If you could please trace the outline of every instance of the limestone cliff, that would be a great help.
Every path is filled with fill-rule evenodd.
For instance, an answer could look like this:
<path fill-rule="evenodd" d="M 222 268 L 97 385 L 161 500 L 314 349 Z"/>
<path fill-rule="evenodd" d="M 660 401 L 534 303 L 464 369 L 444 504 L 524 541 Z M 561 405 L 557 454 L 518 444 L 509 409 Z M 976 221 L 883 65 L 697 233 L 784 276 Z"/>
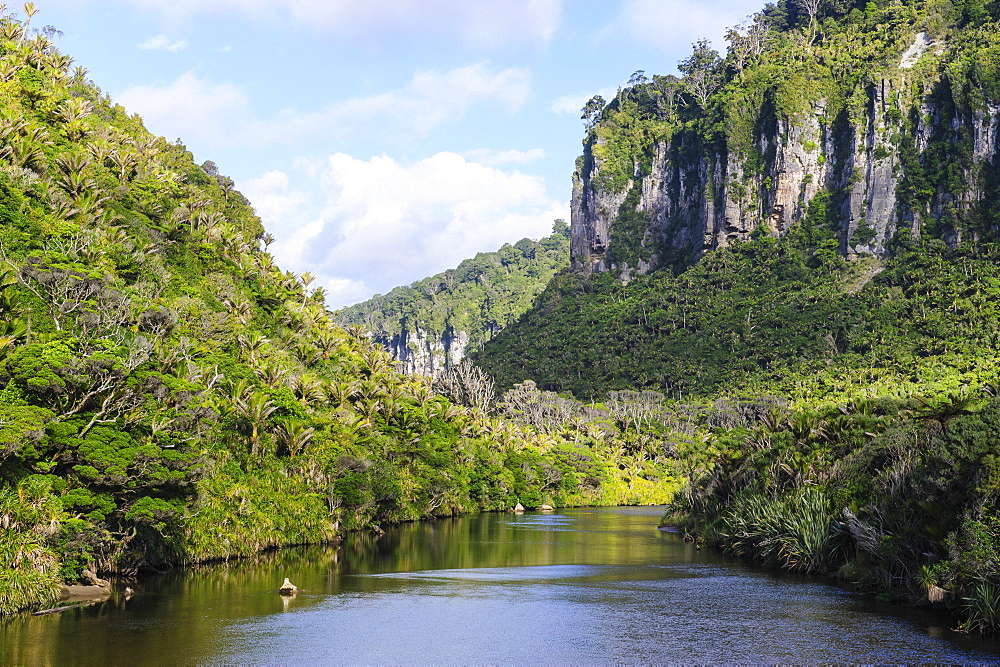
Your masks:
<path fill-rule="evenodd" d="M 394 333 L 375 333 L 371 338 L 377 343 L 383 346 L 392 356 L 396 363 L 398 371 L 411 375 L 437 377 L 464 359 L 469 343 L 469 333 L 462 331 L 456 331 L 449 326 L 441 335 L 430 334 L 419 326 L 414 326 L 413 331 L 406 328 Z"/>
<path fill-rule="evenodd" d="M 774 64 L 789 48 L 779 37 L 757 65 L 735 73 L 730 59 L 713 64 L 720 86 L 703 107 L 697 105 L 686 83 L 667 76 L 641 82 L 620 92 L 591 126 L 574 177 L 571 235 L 572 268 L 585 273 L 612 271 L 626 279 L 663 266 L 682 268 L 709 251 L 760 233 L 783 236 L 806 217 L 813 202 L 823 203 L 822 227 L 843 257 L 886 256 L 896 241 L 932 233 L 951 245 L 996 234 L 997 224 L 989 202 L 997 190 L 997 142 L 1000 105 L 967 62 L 981 59 L 982 46 L 965 36 L 963 43 L 951 45 L 945 32 L 933 38 L 914 24 L 884 38 L 876 52 L 878 66 L 851 61 L 853 55 L 833 39 L 790 64 Z M 663 97 L 676 99 L 676 110 L 663 112 Z M 830 65 L 835 61 L 843 68 L 858 68 L 845 75 Z"/>

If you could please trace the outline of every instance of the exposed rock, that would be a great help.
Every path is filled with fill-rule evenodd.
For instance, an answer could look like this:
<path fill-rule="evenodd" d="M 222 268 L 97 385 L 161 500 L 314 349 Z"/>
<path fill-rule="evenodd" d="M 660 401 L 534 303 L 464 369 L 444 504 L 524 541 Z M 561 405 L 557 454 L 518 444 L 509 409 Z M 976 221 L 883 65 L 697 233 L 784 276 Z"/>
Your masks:
<path fill-rule="evenodd" d="M 108 581 L 100 578 L 91 570 L 85 568 L 81 574 L 81 580 L 91 587 L 99 587 L 103 589 L 110 589 L 112 584 Z"/>
<path fill-rule="evenodd" d="M 87 600 L 101 600 L 110 597 L 110 591 L 108 587 L 96 585 L 65 585 L 60 588 L 60 600 L 64 601 Z"/>
<path fill-rule="evenodd" d="M 299 589 L 295 585 L 290 582 L 289 578 L 286 577 L 283 583 L 279 589 L 279 594 L 284 596 L 295 595 Z"/>
<path fill-rule="evenodd" d="M 524 506 L 521 503 L 517 503 L 514 508 L 513 511 L 519 513 L 523 513 L 525 510 Z"/>
<path fill-rule="evenodd" d="M 555 508 L 552 506 L 547 504 L 543 504 L 539 506 L 539 509 L 543 511 L 553 511 Z"/>
<path fill-rule="evenodd" d="M 944 78 L 913 83 L 910 68 L 935 45 L 925 33 L 919 33 L 901 58 L 900 65 L 872 78 L 860 91 L 863 104 L 834 113 L 825 98 L 815 99 L 806 111 L 789 116 L 764 108 L 753 129 L 751 153 L 769 158 L 752 173 L 750 157 L 725 144 L 701 144 L 691 132 L 679 131 L 650 145 L 651 164 L 644 175 L 639 169 L 622 190 L 612 191 L 602 176 L 602 162 L 593 153 L 601 143 L 592 134 L 574 176 L 571 234 L 572 268 L 584 274 L 611 270 L 625 282 L 658 267 L 696 260 L 709 251 L 749 239 L 759 229 L 780 238 L 808 213 L 810 203 L 822 191 L 830 192 L 840 253 L 846 258 L 888 255 L 891 240 L 901 228 L 916 239 L 924 226 L 958 219 L 983 201 L 981 168 L 996 168 L 1000 130 L 1000 106 L 987 100 L 957 112 L 942 88 L 948 84 Z M 909 166 L 920 161 L 932 142 L 968 159 L 954 159 L 963 169 L 963 191 L 955 193 L 954 181 L 933 183 L 934 193 L 927 206 L 912 210 L 897 197 Z M 645 231 L 628 230 L 641 239 L 641 256 L 614 255 L 624 205 L 635 204 L 635 212 L 647 220 Z M 940 233 L 949 244 L 962 241 L 961 227 L 947 227 Z M 904 160 L 900 150 L 907 136 L 917 155 Z"/>
<path fill-rule="evenodd" d="M 912 68 L 926 51 L 933 43 L 926 32 L 921 31 L 916 36 L 913 42 L 904 54 L 898 67 L 901 69 L 908 69 Z"/>
<path fill-rule="evenodd" d="M 456 365 L 465 357 L 469 341 L 468 333 L 448 328 L 441 337 L 430 336 L 418 325 L 413 331 L 405 330 L 390 337 L 375 335 L 373 340 L 385 347 L 395 360 L 400 371 L 410 375 L 419 375 L 431 377 L 438 377 L 450 367 Z"/>

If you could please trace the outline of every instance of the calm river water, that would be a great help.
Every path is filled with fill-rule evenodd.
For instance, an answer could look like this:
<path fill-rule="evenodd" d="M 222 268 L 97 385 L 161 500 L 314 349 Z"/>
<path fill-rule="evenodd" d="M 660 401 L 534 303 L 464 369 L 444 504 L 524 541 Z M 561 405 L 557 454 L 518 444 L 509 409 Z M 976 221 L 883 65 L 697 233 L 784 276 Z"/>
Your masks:
<path fill-rule="evenodd" d="M 0 623 L 0 664 L 52 665 L 83 664 L 279 663 L 549 663 L 862 662 L 866 663 L 995 662 L 1000 658 L 1000 643 L 953 633 L 943 617 L 870 603 L 827 583 L 745 567 L 684 543 L 675 535 L 656 529 L 659 508 L 608 508 L 514 515 L 494 514 L 400 526 L 381 537 L 350 536 L 340 548 L 285 549 L 254 560 L 202 568 L 140 581 L 133 596 L 58 614 L 19 617 Z M 286 576 L 302 589 L 294 599 L 282 599 L 275 591 Z"/>

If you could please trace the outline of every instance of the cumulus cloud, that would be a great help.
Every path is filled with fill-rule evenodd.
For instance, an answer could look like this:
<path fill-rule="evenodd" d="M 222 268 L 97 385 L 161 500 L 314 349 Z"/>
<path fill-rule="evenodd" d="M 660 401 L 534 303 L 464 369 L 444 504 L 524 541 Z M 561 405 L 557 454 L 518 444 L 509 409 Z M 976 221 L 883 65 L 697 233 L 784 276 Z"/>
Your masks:
<path fill-rule="evenodd" d="M 183 40 L 173 41 L 165 35 L 162 34 L 151 37 L 138 45 L 138 48 L 142 50 L 159 50 L 173 52 L 179 51 L 187 47 L 188 43 Z"/>
<path fill-rule="evenodd" d="M 208 15 L 237 17 L 265 23 L 287 23 L 325 33 L 331 33 L 367 46 L 392 44 L 395 40 L 418 36 L 455 39 L 468 45 L 494 47 L 515 43 L 547 43 L 558 28 L 562 12 L 562 0 L 368 0 L 244 0 L 122 0 L 140 9 L 157 12 L 170 24 L 177 25 Z"/>
<path fill-rule="evenodd" d="M 743 18 L 760 10 L 762 3 L 758 0 L 702 0 L 696 3 L 689 0 L 628 0 L 623 6 L 617 21 L 636 40 L 668 52 L 687 51 L 689 46 L 699 38 L 709 38 L 720 52 L 725 48 L 724 36 L 726 27 L 738 24 Z"/>
<path fill-rule="evenodd" d="M 328 290 L 328 306 L 337 308 L 450 268 L 464 259 L 525 237 L 539 238 L 550 232 L 553 219 L 568 218 L 568 204 L 550 198 L 541 178 L 469 161 L 456 153 L 442 152 L 408 166 L 384 155 L 364 161 L 341 153 L 330 156 L 316 175 L 316 183 L 323 189 L 324 203 L 314 215 L 303 209 L 303 195 L 293 192 L 285 174 L 272 173 L 240 185 L 241 190 L 254 201 L 266 225 L 279 240 L 272 248 L 280 264 L 300 272 L 311 271 Z"/>
<path fill-rule="evenodd" d="M 234 124 L 251 122 L 248 97 L 238 88 L 230 84 L 211 84 L 199 78 L 193 71 L 188 71 L 171 84 L 140 86 L 127 89 L 116 96 L 117 101 L 133 113 L 140 113 L 149 129 L 168 138 L 180 137 L 187 141 L 200 141 L 211 142 L 232 132 Z"/>
<path fill-rule="evenodd" d="M 493 71 L 486 62 L 442 72 L 435 70 L 417 71 L 405 87 L 383 93 L 335 102 L 320 110 L 304 112 L 288 110 L 266 119 L 252 116 L 248 96 L 233 84 L 208 82 L 190 70 L 171 83 L 128 88 L 116 97 L 126 108 L 141 115 L 151 130 L 168 137 L 181 137 L 188 141 L 205 141 L 214 145 L 263 147 L 308 139 L 316 136 L 343 137 L 374 128 L 383 136 L 422 137 L 441 125 L 461 120 L 476 105 L 492 105 L 512 113 L 523 107 L 531 89 L 530 75 L 525 70 L 513 68 Z"/>

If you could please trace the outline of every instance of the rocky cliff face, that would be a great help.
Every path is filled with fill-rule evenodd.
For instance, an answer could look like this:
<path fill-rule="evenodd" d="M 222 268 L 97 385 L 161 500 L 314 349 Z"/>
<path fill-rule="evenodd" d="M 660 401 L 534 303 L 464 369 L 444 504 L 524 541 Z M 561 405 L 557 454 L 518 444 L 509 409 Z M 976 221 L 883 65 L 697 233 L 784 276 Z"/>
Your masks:
<path fill-rule="evenodd" d="M 845 258 L 888 255 L 894 238 L 919 238 L 928 227 L 950 244 L 996 232 L 989 210 L 986 181 L 995 180 L 1000 109 L 985 96 L 976 103 L 967 103 L 968 91 L 956 90 L 944 72 L 949 55 L 946 43 L 935 43 L 921 31 L 888 69 L 870 76 L 855 90 L 850 103 L 833 110 L 825 97 L 806 91 L 811 100 L 803 111 L 786 115 L 765 104 L 756 111 L 749 149 L 738 149 L 730 139 L 709 139 L 688 127 L 681 127 L 665 139 L 655 139 L 635 161 L 632 178 L 620 187 L 608 187 L 605 146 L 614 131 L 591 131 L 574 177 L 571 258 L 574 269 L 585 273 L 614 271 L 624 279 L 663 266 L 689 264 L 706 252 L 762 232 L 781 237 L 805 217 L 817 195 L 824 192 L 829 230 Z"/>
<path fill-rule="evenodd" d="M 382 346 L 392 355 L 399 371 L 411 375 L 438 377 L 449 368 L 459 363 L 466 355 L 470 337 L 468 333 L 448 328 L 441 337 L 430 335 L 417 325 L 414 330 L 404 329 L 400 332 L 390 336 L 376 335 L 373 340 Z"/>

